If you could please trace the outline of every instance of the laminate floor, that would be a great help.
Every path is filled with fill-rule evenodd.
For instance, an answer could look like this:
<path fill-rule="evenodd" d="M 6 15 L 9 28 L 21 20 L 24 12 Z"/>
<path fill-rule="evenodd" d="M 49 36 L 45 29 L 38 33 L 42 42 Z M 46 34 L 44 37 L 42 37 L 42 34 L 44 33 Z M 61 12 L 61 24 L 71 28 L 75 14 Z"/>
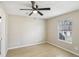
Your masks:
<path fill-rule="evenodd" d="M 49 44 L 45 43 L 46 44 L 41 44 L 28 47 L 19 48 L 15 49 L 9 50 L 7 54 L 7 57 L 77 57 L 77 56 L 64 50 Z"/>

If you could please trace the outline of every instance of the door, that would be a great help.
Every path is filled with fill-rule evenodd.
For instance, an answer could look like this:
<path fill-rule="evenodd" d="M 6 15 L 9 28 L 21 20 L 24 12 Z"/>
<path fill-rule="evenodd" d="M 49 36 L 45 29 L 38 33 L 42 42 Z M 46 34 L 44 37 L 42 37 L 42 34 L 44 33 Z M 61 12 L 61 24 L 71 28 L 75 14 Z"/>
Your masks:
<path fill-rule="evenodd" d="M 0 56 L 2 57 L 6 56 L 6 50 L 7 52 L 6 45 L 6 39 L 5 36 L 6 38 L 5 31 L 5 21 L 2 20 L 4 20 L 0 15 Z"/>

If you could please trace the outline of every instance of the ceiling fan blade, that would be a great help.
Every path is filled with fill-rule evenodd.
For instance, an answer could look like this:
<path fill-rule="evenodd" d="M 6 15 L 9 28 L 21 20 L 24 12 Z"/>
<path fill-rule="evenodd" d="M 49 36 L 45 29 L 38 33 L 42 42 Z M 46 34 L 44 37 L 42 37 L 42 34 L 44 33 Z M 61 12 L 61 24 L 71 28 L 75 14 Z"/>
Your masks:
<path fill-rule="evenodd" d="M 35 6 L 34 8 L 35 2 L 36 1 L 31 1 L 32 5 L 32 9 L 35 10 L 36 10 Z"/>
<path fill-rule="evenodd" d="M 30 17 L 33 13 L 33 10 L 29 15 Z"/>
<path fill-rule="evenodd" d="M 34 1 L 31 1 L 32 5 L 33 7 L 35 3 Z"/>
<path fill-rule="evenodd" d="M 33 10 L 31 9 L 19 9 L 22 10 Z"/>
<path fill-rule="evenodd" d="M 50 10 L 50 8 L 38 8 L 38 10 Z"/>
<path fill-rule="evenodd" d="M 35 4 L 35 1 L 31 1 L 32 4 Z"/>
<path fill-rule="evenodd" d="M 38 9 L 38 5 L 36 5 L 37 10 Z"/>
<path fill-rule="evenodd" d="M 43 15 L 41 12 L 37 11 L 42 17 Z"/>

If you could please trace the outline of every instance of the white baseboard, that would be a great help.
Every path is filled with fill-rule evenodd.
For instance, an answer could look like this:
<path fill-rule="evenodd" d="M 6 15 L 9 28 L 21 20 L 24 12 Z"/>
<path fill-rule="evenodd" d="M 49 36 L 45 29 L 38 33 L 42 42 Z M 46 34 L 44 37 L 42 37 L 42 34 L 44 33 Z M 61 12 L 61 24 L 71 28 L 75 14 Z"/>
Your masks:
<path fill-rule="evenodd" d="M 57 47 L 69 52 L 78 56 L 79 56 L 79 54 L 76 53 L 68 49 L 62 47 L 54 44 L 47 41 L 47 43 Z"/>
<path fill-rule="evenodd" d="M 27 47 L 40 44 L 47 43 L 45 42 L 40 42 L 38 43 L 33 44 L 23 45 L 17 46 L 8 48 L 8 50 L 18 48 Z"/>

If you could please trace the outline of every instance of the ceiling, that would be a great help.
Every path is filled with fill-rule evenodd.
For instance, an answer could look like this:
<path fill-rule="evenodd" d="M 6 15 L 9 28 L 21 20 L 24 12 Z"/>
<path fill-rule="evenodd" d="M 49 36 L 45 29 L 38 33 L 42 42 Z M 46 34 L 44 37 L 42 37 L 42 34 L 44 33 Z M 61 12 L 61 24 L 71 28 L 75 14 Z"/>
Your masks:
<path fill-rule="evenodd" d="M 45 15 L 41 16 L 37 13 L 38 14 L 33 14 L 30 16 L 29 17 L 41 18 L 45 19 L 43 18 L 48 18 L 60 15 L 66 13 L 71 12 L 71 11 L 79 9 L 79 2 L 77 1 L 36 1 L 36 4 L 40 7 L 38 8 L 49 7 L 52 9 L 49 11 L 39 11 L 41 12 Z M 23 8 L 31 8 L 31 4 L 30 1 L 2 1 L 4 2 L 0 2 L 4 7 L 5 10 L 8 14 L 13 15 L 27 16 L 28 16 L 31 11 L 30 10 L 24 11 L 18 9 Z"/>

